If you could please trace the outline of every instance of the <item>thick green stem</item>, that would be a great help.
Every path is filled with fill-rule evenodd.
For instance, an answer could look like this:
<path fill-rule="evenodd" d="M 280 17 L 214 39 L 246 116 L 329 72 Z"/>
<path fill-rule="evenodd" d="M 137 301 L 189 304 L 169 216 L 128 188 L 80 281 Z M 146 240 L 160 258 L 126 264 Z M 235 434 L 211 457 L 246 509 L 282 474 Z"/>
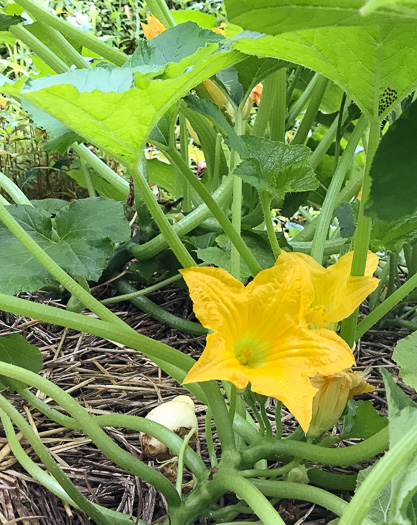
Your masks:
<path fill-rule="evenodd" d="M 290 109 L 288 117 L 288 122 L 290 126 L 293 126 L 297 118 L 307 103 L 307 102 L 316 86 L 321 76 L 319 73 L 315 73 L 313 77 L 306 88 L 298 99 L 293 105 Z M 287 99 L 291 98 L 287 94 Z"/>
<path fill-rule="evenodd" d="M 241 234 L 242 194 L 242 186 L 243 182 L 240 177 L 234 177 L 233 184 L 233 196 L 231 209 L 232 213 L 232 226 L 239 238 Z M 233 244 L 231 250 L 231 273 L 236 279 L 240 279 L 240 253 Z M 240 107 L 236 113 L 235 131 L 239 137 L 242 133 L 242 128 L 243 124 L 242 119 L 242 110 Z M 232 174 L 239 161 L 239 157 L 238 152 L 232 149 L 229 170 L 229 176 Z"/>
<path fill-rule="evenodd" d="M 242 239 L 239 232 L 233 226 L 222 209 L 213 197 L 207 190 L 198 178 L 194 174 L 176 150 L 170 148 L 163 152 L 167 157 L 181 172 L 194 189 L 203 200 L 213 215 L 219 223 L 248 266 L 252 273 L 256 275 L 261 269 L 253 255 Z M 234 179 L 239 179 L 239 177 L 234 177 Z"/>
<path fill-rule="evenodd" d="M 395 286 L 395 282 L 398 275 L 398 261 L 399 257 L 398 254 L 390 253 L 389 254 L 389 276 L 386 296 L 389 297 L 394 292 Z"/>
<path fill-rule="evenodd" d="M 254 485 L 264 494 L 269 497 L 276 497 L 283 498 L 298 499 L 311 502 L 321 506 L 329 510 L 339 516 L 341 516 L 348 505 L 344 500 L 322 489 L 308 485 L 297 483 L 277 481 L 257 480 L 253 480 Z M 364 520 L 361 525 L 372 525 L 371 520 Z M 349 522 L 349 525 L 354 525 L 353 522 Z"/>
<path fill-rule="evenodd" d="M 80 156 L 80 158 L 86 162 L 107 182 L 118 190 L 127 199 L 129 192 L 129 182 L 118 175 L 83 144 L 74 144 L 70 147 Z"/>
<path fill-rule="evenodd" d="M 210 459 L 210 463 L 212 467 L 217 466 L 218 463 L 214 446 L 212 430 L 211 425 L 212 414 L 211 409 L 208 408 L 206 412 L 205 421 L 205 432 L 207 449 L 209 454 Z"/>
<path fill-rule="evenodd" d="M 55 477 L 55 479 L 37 465 L 25 452 L 21 446 L 14 431 L 11 421 L 4 411 L 0 409 L 0 415 L 6 435 L 7 440 L 11 450 L 22 467 L 38 482 L 62 500 L 80 510 L 84 510 L 78 505 L 77 505 L 60 484 L 55 480 L 59 478 L 61 470 L 51 457 L 38 436 L 26 422 L 25 429 L 25 437 L 31 444 L 36 443 L 37 450 L 33 447 L 40 457 L 42 456 L 42 462 L 46 465 L 44 459 L 49 455 L 48 469 Z M 113 525 L 132 525 L 132 516 L 111 510 L 96 504 L 92 503 L 99 513 L 103 514 L 109 521 Z M 144 521 L 138 520 L 137 525 L 147 525 Z M 87 515 L 90 507 L 84 509 Z M 67 482 L 71 483 L 69 478 Z M 76 488 L 73 489 L 78 492 Z"/>
<path fill-rule="evenodd" d="M 183 478 L 184 460 L 185 453 L 188 447 L 188 443 L 193 434 L 197 431 L 193 427 L 189 432 L 184 438 L 183 443 L 180 449 L 178 456 L 178 467 L 176 485 L 176 489 L 180 497 L 182 496 L 182 482 Z"/>
<path fill-rule="evenodd" d="M 180 113 L 179 117 L 180 127 L 180 146 L 181 156 L 187 166 L 189 165 L 188 148 L 188 133 L 186 125 L 186 119 L 183 113 Z M 190 212 L 192 208 L 191 203 L 191 195 L 189 183 L 185 182 L 182 186 L 181 194 L 183 198 L 183 204 L 182 204 L 184 212 Z M 180 177 L 180 180 L 184 181 Z"/>
<path fill-rule="evenodd" d="M 274 91 L 272 101 L 272 110 L 270 116 L 270 139 L 276 141 L 285 142 L 286 110 L 286 68 L 281 68 L 267 77 L 269 82 L 273 83 Z"/>
<path fill-rule="evenodd" d="M 339 163 L 335 171 L 324 201 L 318 220 L 318 225 L 316 229 L 312 245 L 311 256 L 320 264 L 322 264 L 324 251 L 324 245 L 328 235 L 329 228 L 344 179 L 347 171 L 355 154 L 356 147 L 359 142 L 362 135 L 366 128 L 367 124 L 366 118 L 363 115 L 359 120 L 351 136 Z"/>
<path fill-rule="evenodd" d="M 10 26 L 9 30 L 16 38 L 20 40 L 45 62 L 51 68 L 58 73 L 63 73 L 68 71 L 68 66 L 42 42 L 21 25 Z"/>
<path fill-rule="evenodd" d="M 211 213 L 206 203 L 204 203 L 190 213 L 178 222 L 175 223 L 172 227 L 178 236 L 185 235 L 200 225 L 204 221 L 210 217 Z M 143 245 L 133 244 L 129 245 L 129 250 L 131 255 L 139 260 L 146 260 L 156 255 L 168 247 L 168 244 L 162 233 Z M 220 187 L 214 192 L 212 196 L 216 203 L 221 207 L 225 205 L 229 201 L 232 190 L 233 182 L 233 177 L 226 177 Z"/>
<path fill-rule="evenodd" d="M 413 424 L 409 429 L 404 430 L 405 434 L 375 465 L 358 489 L 356 493 L 344 511 L 338 525 L 361 525 L 372 505 L 384 487 L 406 462 L 417 451 L 417 442 L 416 438 L 417 424 Z"/>
<path fill-rule="evenodd" d="M 262 523 L 270 525 L 285 525 L 285 523 L 274 508 L 261 491 L 256 488 L 250 481 L 237 475 L 223 475 L 223 474 L 213 480 L 219 487 L 225 491 L 233 491 L 238 497 L 246 502 L 252 509 L 257 516 L 261 519 Z"/>
<path fill-rule="evenodd" d="M 274 225 L 272 219 L 270 205 L 272 198 L 271 194 L 266 190 L 259 191 L 259 196 L 261 203 L 265 221 L 269 241 L 275 257 L 277 259 L 281 251 L 276 235 Z"/>
<path fill-rule="evenodd" d="M 167 28 L 172 27 L 176 25 L 176 23 L 166 4 L 164 0 L 147 0 L 147 4 L 152 14 Z"/>
<path fill-rule="evenodd" d="M 270 116 L 272 111 L 272 101 L 275 95 L 275 84 L 274 80 L 273 75 L 268 75 L 263 82 L 262 96 L 256 113 L 256 117 L 254 125 L 252 129 L 252 134 L 258 136 L 263 137 L 265 134 L 270 120 Z"/>
<path fill-rule="evenodd" d="M 140 193 L 143 200 L 154 220 L 176 257 L 184 268 L 195 266 L 195 262 L 183 244 L 161 209 L 150 187 L 137 166 L 130 166 L 129 171 L 133 177 L 134 183 L 137 189 Z"/>
<path fill-rule="evenodd" d="M 252 465 L 260 459 L 278 459 L 281 457 L 297 457 L 323 464 L 345 466 L 368 459 L 384 451 L 388 445 L 388 429 L 385 428 L 378 433 L 362 442 L 355 445 L 343 448 L 329 449 L 315 445 L 289 440 L 263 439 L 252 445 L 242 452 L 242 463 L 243 467 Z"/>
<path fill-rule="evenodd" d="M 102 41 L 82 30 L 50 13 L 33 0 L 17 0 L 16 3 L 21 6 L 31 14 L 39 21 L 55 29 L 67 37 L 75 41 L 101 56 L 105 59 L 113 63 L 117 66 L 121 66 L 127 61 L 128 57 L 122 51 L 110 47 Z"/>
<path fill-rule="evenodd" d="M 376 308 L 357 326 L 354 339 L 357 340 L 365 333 L 395 306 L 417 287 L 417 273 L 408 280 L 390 296 L 385 300 Z"/>
<path fill-rule="evenodd" d="M 365 270 L 369 246 L 372 219 L 365 215 L 365 207 L 369 197 L 371 185 L 370 171 L 374 155 L 378 147 L 380 136 L 380 123 L 378 119 L 372 119 L 370 123 L 369 139 L 364 176 L 357 228 L 354 237 L 354 251 L 351 272 L 351 276 L 363 276 Z M 354 313 L 342 322 L 341 335 L 351 347 L 355 337 L 355 332 L 357 323 L 358 309 L 356 309 Z"/>
<path fill-rule="evenodd" d="M 308 134 L 312 126 L 329 82 L 327 78 L 323 76 L 320 76 L 311 94 L 310 102 L 302 120 L 292 141 L 291 144 L 304 144 L 308 136 Z"/>
<path fill-rule="evenodd" d="M 32 204 L 30 201 L 15 183 L 8 177 L 1 172 L 0 173 L 0 188 L 4 190 L 13 200 L 17 204 L 22 204 L 32 206 Z"/>
<path fill-rule="evenodd" d="M 80 157 L 81 162 L 81 166 L 83 173 L 88 193 L 90 198 L 96 197 L 97 195 L 92 182 L 91 175 L 84 159 Z"/>
<path fill-rule="evenodd" d="M 27 370 L 11 365 L 4 363 L 0 363 L 0 373 L 6 376 L 34 386 L 45 393 L 67 410 L 70 415 L 74 418 L 83 430 L 106 457 L 128 472 L 148 482 L 163 493 L 169 504 L 175 507 L 181 503 L 174 486 L 161 474 L 143 463 L 118 446 L 100 427 L 82 406 L 77 403 L 71 396 L 51 382 L 44 378 Z"/>

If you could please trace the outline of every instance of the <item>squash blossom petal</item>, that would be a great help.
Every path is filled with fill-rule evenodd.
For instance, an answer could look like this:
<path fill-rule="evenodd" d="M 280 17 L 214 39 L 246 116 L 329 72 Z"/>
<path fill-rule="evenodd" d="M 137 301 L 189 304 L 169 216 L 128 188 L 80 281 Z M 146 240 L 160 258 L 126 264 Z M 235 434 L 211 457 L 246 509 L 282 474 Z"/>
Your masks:
<path fill-rule="evenodd" d="M 148 24 L 142 23 L 141 24 L 142 29 L 147 40 L 149 40 L 155 37 L 164 32 L 166 28 L 153 14 L 147 17 Z"/>
<path fill-rule="evenodd" d="M 342 414 L 347 402 L 355 396 L 367 392 L 371 392 L 375 389 L 366 382 L 362 372 L 356 371 L 354 372 L 349 368 L 338 373 L 327 376 L 318 375 L 311 379 L 311 384 L 318 389 L 313 402 L 313 414 L 311 423 L 308 432 L 308 437 L 314 438 L 319 436 L 333 426 L 338 420 Z"/>
<path fill-rule="evenodd" d="M 314 289 L 315 295 L 307 314 L 306 321 L 311 327 L 326 327 L 332 329 L 336 329 L 336 323 L 348 317 L 377 286 L 378 280 L 372 276 L 378 265 L 378 258 L 376 254 L 368 252 L 365 276 L 350 276 L 353 252 L 348 253 L 341 257 L 337 263 L 325 269 L 310 256 L 302 253 L 292 252 L 281 252 L 275 265 L 285 264 L 289 262 L 301 264 L 307 269 L 310 274 Z"/>
<path fill-rule="evenodd" d="M 298 420 L 303 429 L 307 431 L 312 415 L 312 402 L 317 389 L 311 385 L 310 378 L 319 373 L 326 375 L 338 372 L 354 364 L 353 354 L 348 346 L 335 332 L 326 329 L 312 330 L 305 327 L 304 316 L 314 297 L 314 291 L 308 271 L 300 264 L 289 261 L 289 264 L 281 264 L 261 272 L 246 287 L 221 268 L 189 268 L 181 271 L 189 288 L 196 315 L 205 327 L 213 331 L 207 338 L 206 347 L 202 355 L 186 376 L 184 383 L 198 382 L 212 380 L 228 380 L 241 390 L 251 383 L 252 391 L 281 400 Z"/>

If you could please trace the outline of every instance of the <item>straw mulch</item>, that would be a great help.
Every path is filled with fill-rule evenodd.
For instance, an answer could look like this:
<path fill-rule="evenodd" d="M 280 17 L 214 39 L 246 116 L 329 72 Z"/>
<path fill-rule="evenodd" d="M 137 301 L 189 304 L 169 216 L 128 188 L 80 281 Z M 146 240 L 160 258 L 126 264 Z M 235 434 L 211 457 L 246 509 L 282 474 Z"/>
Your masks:
<path fill-rule="evenodd" d="M 163 373 L 150 361 L 135 351 L 118 344 L 85 334 L 0 312 L 0 335 L 19 332 L 42 351 L 44 359 L 43 375 L 76 398 L 92 414 L 119 413 L 144 416 L 162 401 L 166 401 L 187 392 Z M 150 523 L 160 523 L 166 516 L 166 504 L 163 498 L 151 487 L 123 471 L 106 459 L 83 433 L 62 428 L 27 406 L 18 396 L 9 396 L 38 433 L 56 461 L 82 492 L 94 501 L 106 507 L 132 514 Z M 9 451 L 4 436 L 0 428 L 0 524 L 42 525 L 87 524 L 93 523 L 86 516 L 64 504 L 27 475 Z M 397 340 L 406 334 L 397 331 L 369 332 L 366 340 L 357 345 L 356 352 L 359 369 L 365 370 L 369 377 L 368 381 L 375 386 L 375 393 L 364 395 L 363 399 L 373 399 L 380 414 L 386 414 L 386 404 L 378 368 L 383 365 L 396 375 L 396 366 L 391 360 L 392 349 Z M 168 344 L 197 358 L 204 347 L 204 338 L 177 332 L 124 304 L 113 309 L 119 316 L 140 333 Z M 334 518 L 332 514 L 309 503 L 284 500 L 279 504 L 282 517 L 289 524 L 326 524 Z M 150 297 L 172 313 L 192 319 L 192 306 L 186 294 L 174 287 L 168 287 Z M 164 467 L 143 458 L 138 433 L 108 427 L 107 432 L 119 445 L 156 468 L 164 468 L 172 474 L 172 464 Z M 197 402 L 196 409 L 200 425 L 197 450 L 208 463 L 208 456 L 203 438 L 205 406 Z M 285 414 L 283 418 L 286 434 L 297 426 L 290 414 Z M 59 307 L 59 303 L 38 294 L 30 297 Z M 22 438 L 21 443 L 36 462 L 36 456 Z M 274 401 L 270 400 L 268 411 L 272 421 L 274 416 Z M 190 480 L 190 476 L 185 475 L 184 484 Z M 245 520 L 257 519 L 245 516 Z M 201 524 L 209 522 L 200 519 Z"/>

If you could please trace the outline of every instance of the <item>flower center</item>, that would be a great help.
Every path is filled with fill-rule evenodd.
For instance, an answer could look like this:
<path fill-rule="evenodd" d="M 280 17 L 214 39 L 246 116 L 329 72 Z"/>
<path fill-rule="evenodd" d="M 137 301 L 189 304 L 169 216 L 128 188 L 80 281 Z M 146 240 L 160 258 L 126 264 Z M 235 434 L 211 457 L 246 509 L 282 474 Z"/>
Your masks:
<path fill-rule="evenodd" d="M 327 325 L 326 314 L 326 307 L 323 305 L 315 305 L 317 306 L 310 307 L 307 313 L 307 321 L 309 325 L 314 325 L 310 328 L 324 327 Z"/>
<path fill-rule="evenodd" d="M 233 345 L 233 352 L 238 362 L 242 365 L 251 368 L 257 368 L 263 366 L 266 344 L 252 337 L 244 335 Z"/>

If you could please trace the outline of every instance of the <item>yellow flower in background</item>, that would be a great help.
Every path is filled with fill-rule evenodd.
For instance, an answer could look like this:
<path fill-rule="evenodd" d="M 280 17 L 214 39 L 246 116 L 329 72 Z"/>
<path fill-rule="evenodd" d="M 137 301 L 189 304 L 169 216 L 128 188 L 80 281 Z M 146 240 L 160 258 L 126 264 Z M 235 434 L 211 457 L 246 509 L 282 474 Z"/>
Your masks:
<path fill-rule="evenodd" d="M 357 371 L 353 372 L 350 368 L 337 373 L 327 376 L 318 375 L 311 379 L 311 384 L 318 389 L 313 402 L 313 414 L 311 424 L 308 431 L 308 437 L 314 438 L 319 436 L 324 432 L 331 428 L 340 418 L 348 400 L 357 395 L 368 392 L 372 392 L 374 388 L 366 382 L 362 372 Z"/>
<path fill-rule="evenodd" d="M 309 380 L 318 373 L 328 375 L 341 371 L 354 363 L 353 355 L 348 345 L 332 331 L 327 329 L 311 330 L 305 326 L 304 317 L 314 298 L 314 291 L 308 271 L 300 264 L 290 261 L 260 272 L 246 287 L 221 268 L 189 268 L 182 271 L 194 304 L 194 310 L 201 323 L 214 333 L 207 336 L 206 348 L 197 363 L 192 367 L 184 381 L 188 383 L 212 380 L 228 380 L 241 390 L 251 383 L 252 391 L 281 400 L 296 418 L 306 432 L 312 416 L 312 405 L 316 390 Z"/>
<path fill-rule="evenodd" d="M 282 252 L 277 260 L 276 265 L 293 263 L 302 265 L 310 274 L 314 290 L 314 297 L 306 316 L 306 322 L 314 327 L 326 327 L 332 329 L 336 329 L 336 323 L 348 317 L 377 286 L 378 280 L 372 276 L 378 265 L 378 256 L 369 251 L 368 253 L 365 275 L 356 277 L 350 275 L 353 252 L 348 253 L 340 258 L 338 262 L 328 268 L 324 268 L 308 255 L 294 252 Z"/>
<path fill-rule="evenodd" d="M 150 40 L 165 31 L 166 27 L 153 15 L 149 15 L 147 18 L 148 24 L 142 23 L 141 24 L 142 29 L 145 35 L 146 39 Z"/>

